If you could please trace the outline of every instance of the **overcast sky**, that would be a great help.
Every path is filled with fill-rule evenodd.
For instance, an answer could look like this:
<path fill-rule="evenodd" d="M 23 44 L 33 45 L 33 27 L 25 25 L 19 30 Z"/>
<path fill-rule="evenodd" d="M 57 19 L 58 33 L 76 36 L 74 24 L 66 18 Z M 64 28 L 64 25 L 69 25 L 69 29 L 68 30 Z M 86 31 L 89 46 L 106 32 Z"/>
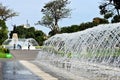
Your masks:
<path fill-rule="evenodd" d="M 26 24 L 27 21 L 27 19 L 30 25 L 36 27 L 34 28 L 39 29 L 41 30 L 47 34 L 50 30 L 51 29 L 46 28 L 43 26 L 37 25 L 37 26 L 33 24 L 35 23 L 41 19 L 43 15 L 42 15 L 41 11 L 40 13 L 42 7 L 51 0 L 0 0 L 0 4 L 1 3 L 5 6 L 9 6 L 7 7 L 19 13 L 19 16 L 13 17 L 15 18 L 10 19 L 7 21 L 7 25 L 10 31 L 13 27 L 11 26 L 15 24 L 16 25 Z M 71 9 L 72 9 L 71 13 L 71 17 L 66 19 L 62 19 L 59 23 L 59 24 L 61 27 L 75 25 L 73 24 L 78 24 L 78 25 L 83 22 L 89 22 L 87 21 L 91 22 L 94 17 L 103 17 L 99 14 L 99 10 L 98 6 L 101 4 L 99 3 L 103 0 L 69 0 L 72 2 L 67 6 Z"/>

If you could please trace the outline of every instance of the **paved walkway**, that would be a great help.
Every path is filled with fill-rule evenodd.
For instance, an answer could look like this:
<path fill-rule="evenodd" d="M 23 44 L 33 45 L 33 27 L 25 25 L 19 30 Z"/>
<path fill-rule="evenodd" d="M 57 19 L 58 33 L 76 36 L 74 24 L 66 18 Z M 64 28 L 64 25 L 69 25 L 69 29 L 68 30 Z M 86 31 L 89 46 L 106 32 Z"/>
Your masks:
<path fill-rule="evenodd" d="M 20 61 L 21 65 L 22 64 L 31 71 L 38 76 L 44 80 L 58 80 L 58 79 L 54 77 L 47 73 L 46 73 L 38 67 L 35 65 L 27 61 Z"/>
<path fill-rule="evenodd" d="M 3 80 L 2 73 L 2 63 L 0 63 L 0 80 Z"/>
<path fill-rule="evenodd" d="M 3 62 L 3 67 L 0 63 L 0 70 L 3 70 L 1 71 L 0 72 L 4 71 L 3 72 L 2 74 L 1 72 L 0 78 L 1 78 L 0 80 L 2 80 L 2 76 L 3 78 L 3 80 L 58 80 L 58 79 L 46 73 L 39 68 L 35 65 L 29 62 L 30 61 L 36 60 L 35 59 L 37 56 L 40 50 L 12 50 L 9 52 L 11 52 L 14 57 L 15 58 L 9 59 L 1 59 L 1 62 Z"/>
<path fill-rule="evenodd" d="M 38 64 L 36 60 L 35 62 L 36 56 L 37 58 L 38 52 L 41 50 L 29 50 L 31 51 L 25 50 L 11 50 L 12 55 L 13 53 L 14 58 L 12 59 L 9 60 L 11 61 L 4 59 L 2 60 L 3 66 L 2 68 L 3 74 L 0 75 L 0 79 L 2 75 L 3 79 L 4 80 L 89 80 L 82 77 L 75 78 L 75 75 L 70 74 L 70 76 L 68 73 L 58 69 L 58 68 L 56 69 L 51 66 L 45 66 L 41 64 Z M 1 69 L 1 65 L 0 63 L 0 67 Z M 1 78 L 0 80 L 2 80 Z M 69 75 L 66 75 L 67 74 Z"/>
<path fill-rule="evenodd" d="M 36 75 L 31 71 L 18 62 L 10 61 L 6 62 L 4 62 L 3 65 L 3 69 L 2 67 L 3 71 L 3 80 L 43 80 L 41 78 Z"/>
<path fill-rule="evenodd" d="M 14 60 L 35 60 L 40 50 L 10 50 L 10 54 L 11 52 L 14 57 Z"/>
<path fill-rule="evenodd" d="M 28 69 L 23 66 L 21 66 L 23 65 L 19 63 L 19 60 L 26 60 L 31 61 L 35 59 L 37 57 L 38 53 L 40 50 L 12 50 L 9 52 L 13 54 L 11 55 L 15 56 L 11 59 L 7 59 L 1 58 L 0 61 L 0 80 L 41 80 L 41 78 L 37 76 L 32 72 Z"/>

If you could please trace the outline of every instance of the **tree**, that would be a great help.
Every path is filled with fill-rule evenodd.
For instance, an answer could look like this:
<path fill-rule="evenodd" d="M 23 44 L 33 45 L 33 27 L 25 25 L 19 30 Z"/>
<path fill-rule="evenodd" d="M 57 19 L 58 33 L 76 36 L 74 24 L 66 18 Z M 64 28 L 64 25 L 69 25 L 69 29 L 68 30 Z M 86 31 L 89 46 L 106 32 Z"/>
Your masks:
<path fill-rule="evenodd" d="M 61 29 L 61 33 L 68 33 L 77 32 L 79 28 L 79 25 L 72 25 L 68 27 L 62 27 Z"/>
<path fill-rule="evenodd" d="M 13 18 L 11 17 L 17 16 L 17 13 L 12 11 L 13 10 L 9 9 L 5 6 L 3 6 L 0 2 L 0 46 L 8 37 L 7 33 L 8 35 L 8 29 L 5 22 L 8 18 Z"/>
<path fill-rule="evenodd" d="M 99 24 L 104 24 L 109 23 L 108 20 L 107 20 L 103 18 L 95 17 L 94 19 L 93 17 L 93 22 Z"/>
<path fill-rule="evenodd" d="M 1 3 L 0 5 L 0 19 L 6 21 L 8 19 L 18 15 L 17 13 L 10 9 L 5 6 L 4 7 Z"/>
<path fill-rule="evenodd" d="M 112 23 L 119 22 L 120 22 L 120 16 L 116 15 L 115 15 L 111 21 Z"/>
<path fill-rule="evenodd" d="M 104 24 L 109 23 L 108 20 L 107 20 L 103 18 L 96 17 L 92 19 L 94 20 L 91 22 L 82 23 L 79 25 L 73 25 L 66 27 L 62 27 L 61 29 L 61 33 L 70 33 L 84 30 L 90 28 L 91 28 L 100 24 Z"/>
<path fill-rule="evenodd" d="M 40 30 L 36 30 L 34 36 L 35 34 L 35 39 L 38 43 L 39 45 L 43 45 L 43 43 L 46 39 L 46 35 Z"/>
<path fill-rule="evenodd" d="M 53 34 L 52 35 L 56 34 L 56 33 L 60 32 L 60 30 L 58 24 L 59 21 L 64 18 L 68 18 L 70 16 L 70 12 L 71 10 L 65 6 L 67 6 L 67 4 L 71 3 L 67 0 L 55 0 L 51 1 L 46 4 L 45 5 L 42 9 L 41 11 L 44 15 L 41 20 L 40 22 L 39 20 L 37 24 L 39 24 L 51 29 L 51 31 Z"/>
<path fill-rule="evenodd" d="M 4 20 L 0 20 L 0 46 L 8 37 L 8 36 L 7 33 L 8 35 L 8 30 Z"/>
<path fill-rule="evenodd" d="M 34 27 L 26 28 L 25 29 L 24 25 L 19 25 L 21 26 L 14 26 L 12 31 L 11 31 L 9 35 L 10 35 L 10 38 L 12 38 L 12 34 L 15 33 L 17 33 L 19 38 L 33 38 L 37 41 L 39 45 L 42 45 L 45 40 L 47 40 L 45 38 L 46 36 L 44 32 L 43 34 L 43 32 L 39 30 L 35 30 L 35 28 Z"/>
<path fill-rule="evenodd" d="M 115 15 L 120 16 L 119 10 L 120 8 L 120 0 L 104 0 L 104 1 L 99 7 L 101 16 L 102 15 L 104 15 L 105 20 L 106 19 L 110 19 L 108 18 L 113 17 L 117 16 Z M 116 21 L 119 22 L 119 21 L 120 20 Z M 116 15 L 116 13 L 117 13 L 117 14 Z"/>

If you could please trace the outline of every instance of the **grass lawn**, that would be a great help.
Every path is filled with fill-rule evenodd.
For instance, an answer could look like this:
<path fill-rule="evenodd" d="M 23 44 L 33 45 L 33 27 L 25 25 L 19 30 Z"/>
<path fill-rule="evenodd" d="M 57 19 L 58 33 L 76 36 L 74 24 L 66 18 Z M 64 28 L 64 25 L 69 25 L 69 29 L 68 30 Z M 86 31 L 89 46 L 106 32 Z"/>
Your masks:
<path fill-rule="evenodd" d="M 12 55 L 10 53 L 6 53 L 0 52 L 0 58 L 12 58 Z"/>
<path fill-rule="evenodd" d="M 12 58 L 12 55 L 10 54 L 10 50 L 6 48 L 4 48 L 4 47 L 0 45 L 0 58 Z"/>

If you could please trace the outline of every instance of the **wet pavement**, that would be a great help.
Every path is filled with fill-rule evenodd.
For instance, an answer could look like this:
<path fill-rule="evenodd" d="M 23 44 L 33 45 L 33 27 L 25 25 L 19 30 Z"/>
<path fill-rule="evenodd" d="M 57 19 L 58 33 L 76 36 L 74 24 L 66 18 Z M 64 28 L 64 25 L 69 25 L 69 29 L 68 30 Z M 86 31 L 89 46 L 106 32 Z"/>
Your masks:
<path fill-rule="evenodd" d="M 16 61 L 6 61 L 8 62 L 3 62 L 3 75 L 2 73 L 3 77 L 3 80 L 41 80 L 40 77 L 39 77 L 31 72 L 31 71 L 26 68 L 18 62 Z M 1 80 L 1 79 L 0 78 L 0 80 Z"/>
<path fill-rule="evenodd" d="M 0 63 L 0 80 L 3 80 L 2 76 L 3 78 L 2 73 L 2 63 Z"/>
<path fill-rule="evenodd" d="M 67 72 L 61 69 L 53 67 L 53 66 L 41 64 L 40 61 L 37 61 L 35 60 L 38 54 L 38 52 L 41 50 L 11 50 L 11 52 L 14 57 L 15 58 L 9 59 L 0 59 L 0 80 L 89 80 L 81 77 L 78 77 L 72 74 L 67 71 Z"/>
<path fill-rule="evenodd" d="M 40 50 L 11 50 L 10 52 L 13 56 L 13 58 L 11 59 L 7 59 L 1 58 L 0 61 L 0 80 L 41 80 L 40 77 L 39 77 L 26 68 L 21 64 L 20 65 L 19 60 L 26 60 L 31 61 L 35 59 L 39 51 Z"/>

